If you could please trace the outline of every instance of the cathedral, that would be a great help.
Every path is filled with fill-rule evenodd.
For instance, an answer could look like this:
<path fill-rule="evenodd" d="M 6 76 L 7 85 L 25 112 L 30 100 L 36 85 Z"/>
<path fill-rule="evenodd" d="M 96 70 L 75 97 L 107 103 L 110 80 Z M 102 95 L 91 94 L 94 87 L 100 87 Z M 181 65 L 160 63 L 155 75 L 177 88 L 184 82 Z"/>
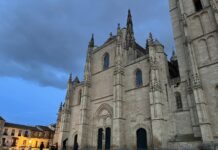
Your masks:
<path fill-rule="evenodd" d="M 71 74 L 68 82 L 65 101 L 59 108 L 54 141 L 58 145 L 59 149 L 76 150 L 141 150 L 166 149 L 218 149 L 218 37 L 218 0 L 169 0 L 170 9 L 176 50 L 173 54 L 170 60 L 168 60 L 162 44 L 150 34 L 149 35 L 144 46 L 140 46 L 135 39 L 133 22 L 130 10 L 128 12 L 126 27 L 121 27 L 118 23 L 116 35 L 110 35 L 103 45 L 99 46 L 95 46 L 93 34 L 88 45 L 83 81 L 79 81 L 77 77 L 73 80 Z"/>

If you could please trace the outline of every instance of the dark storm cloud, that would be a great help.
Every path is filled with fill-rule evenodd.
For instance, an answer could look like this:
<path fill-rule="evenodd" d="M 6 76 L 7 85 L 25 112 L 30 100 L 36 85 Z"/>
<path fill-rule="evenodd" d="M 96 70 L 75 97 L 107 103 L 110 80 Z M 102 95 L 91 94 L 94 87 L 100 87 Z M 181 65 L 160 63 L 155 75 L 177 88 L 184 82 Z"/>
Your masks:
<path fill-rule="evenodd" d="M 130 7 L 133 16 L 135 33 L 136 38 L 143 47 L 145 44 L 146 38 L 149 32 L 153 32 L 168 49 L 172 47 L 172 34 L 167 1 L 157 0 L 88 0 L 4 0 L 0 0 L 0 76 L 19 77 L 28 80 L 36 82 L 43 86 L 51 86 L 64 89 L 66 81 L 67 75 L 71 71 L 75 77 L 76 73 L 82 78 L 84 64 L 84 60 L 87 46 L 91 33 L 95 33 L 95 38 L 98 45 L 102 44 L 110 32 L 116 33 L 117 22 L 125 27 L 127 11 Z"/>

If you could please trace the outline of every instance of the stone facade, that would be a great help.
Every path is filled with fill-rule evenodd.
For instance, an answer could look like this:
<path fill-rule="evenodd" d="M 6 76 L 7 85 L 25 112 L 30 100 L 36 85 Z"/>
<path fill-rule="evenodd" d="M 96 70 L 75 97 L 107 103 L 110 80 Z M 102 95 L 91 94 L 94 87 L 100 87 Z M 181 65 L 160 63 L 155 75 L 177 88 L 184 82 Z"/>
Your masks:
<path fill-rule="evenodd" d="M 192 130 L 195 136 L 201 136 L 204 143 L 215 141 L 217 141 L 218 129 L 218 119 L 217 115 L 218 103 L 218 92 L 217 88 L 218 78 L 218 54 L 217 25 L 218 17 L 217 19 L 218 11 L 218 0 L 176 0 L 170 0 L 170 10 L 172 18 L 174 35 L 175 43 L 177 51 L 176 52 L 178 57 L 179 67 L 181 79 L 181 87 L 187 90 L 181 93 L 184 95 L 188 102 L 188 109 L 192 110 L 190 111 L 190 115 Z"/>
<path fill-rule="evenodd" d="M 66 141 L 66 149 L 83 150 L 91 149 L 96 150 L 119 150 L 123 149 L 134 150 L 157 149 L 162 148 L 179 149 L 183 149 L 187 148 L 191 149 L 204 148 L 207 144 L 211 145 L 218 142 L 218 69 L 217 10 L 217 0 L 170 0 L 170 11 L 172 19 L 176 50 L 169 62 L 164 51 L 164 46 L 150 34 L 145 47 L 141 47 L 135 40 L 134 35 L 132 17 L 130 11 L 128 12 L 127 25 L 124 29 L 118 25 L 116 35 L 111 35 L 102 46 L 95 46 L 93 35 L 89 43 L 84 74 L 84 80 L 80 82 L 77 76 L 73 81 L 71 75 L 69 79 L 66 96 L 64 104 L 60 106 L 54 140 L 58 144 L 60 148 L 64 146 L 62 141 Z"/>

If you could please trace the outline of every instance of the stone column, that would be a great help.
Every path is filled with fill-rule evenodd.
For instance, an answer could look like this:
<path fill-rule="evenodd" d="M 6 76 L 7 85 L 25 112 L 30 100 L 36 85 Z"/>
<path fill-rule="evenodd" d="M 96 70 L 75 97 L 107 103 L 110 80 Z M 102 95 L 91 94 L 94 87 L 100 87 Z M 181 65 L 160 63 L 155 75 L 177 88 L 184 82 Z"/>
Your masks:
<path fill-rule="evenodd" d="M 88 114 L 89 108 L 88 110 L 89 98 L 89 92 L 91 77 L 91 71 L 92 51 L 94 47 L 94 35 L 92 35 L 92 37 L 89 43 L 88 49 L 87 51 L 87 55 L 85 67 L 84 74 L 84 83 L 82 93 L 81 103 L 80 110 L 80 121 L 78 138 L 79 148 L 81 150 L 88 150 L 89 145 L 88 141 L 89 135 L 89 125 Z"/>
<path fill-rule="evenodd" d="M 187 93 L 187 97 L 190 114 L 192 126 L 193 132 L 195 137 L 200 137 L 201 135 L 199 126 L 198 117 L 196 111 L 197 113 L 195 103 L 193 100 L 193 92 L 190 85 L 186 85 L 188 86 Z"/>
<path fill-rule="evenodd" d="M 207 103 L 205 97 L 204 92 L 202 88 L 200 76 L 198 68 L 198 65 L 195 56 L 192 40 L 190 39 L 187 22 L 187 17 L 184 11 L 183 1 L 181 0 L 179 0 L 179 6 L 180 8 L 183 21 L 183 25 L 185 41 L 185 44 L 187 48 L 187 50 L 186 50 L 189 57 L 189 60 L 190 64 L 189 68 L 192 73 L 192 77 L 190 77 L 192 80 L 192 88 L 194 97 L 194 101 L 196 106 L 197 116 L 198 114 L 199 123 L 201 131 L 203 142 L 209 142 L 213 141 L 213 136 L 207 108 Z"/>
<path fill-rule="evenodd" d="M 205 98 L 204 96 L 204 92 L 201 86 L 200 82 L 200 78 L 198 74 L 197 74 L 193 76 L 193 91 L 195 99 L 197 113 L 198 115 L 199 123 L 201 131 L 203 142 L 209 142 L 213 141 L 213 136 L 212 132 L 211 125 L 209 118 L 207 107 L 207 103 Z"/>
<path fill-rule="evenodd" d="M 88 114 L 87 115 L 88 111 L 88 107 L 87 109 L 88 103 L 88 98 L 87 94 L 88 90 L 88 83 L 83 83 L 85 84 L 83 88 L 83 92 L 81 100 L 80 118 L 79 131 L 78 137 L 79 149 L 82 150 L 87 150 L 88 142 Z"/>
<path fill-rule="evenodd" d="M 158 63 L 156 60 L 156 51 L 152 36 L 150 33 L 150 36 L 148 40 L 149 49 L 150 67 L 150 87 L 149 96 L 150 102 L 151 116 L 152 134 L 152 144 L 153 148 L 161 148 L 163 143 L 163 126 L 164 122 L 162 108 L 163 104 L 162 93 L 161 85 L 159 76 Z"/>
<path fill-rule="evenodd" d="M 63 113 L 61 117 L 61 126 L 58 138 L 58 148 L 60 148 L 60 150 L 63 146 L 63 142 L 67 137 L 68 139 L 69 134 L 70 130 L 69 132 L 70 117 L 70 109 L 69 111 L 68 106 L 65 105 L 63 109 L 63 110 L 62 114 Z"/>
<path fill-rule="evenodd" d="M 162 99 L 162 95 L 161 91 L 160 82 L 157 80 L 156 75 L 157 70 L 153 70 L 153 69 L 151 70 L 150 89 L 149 95 L 150 101 L 151 116 L 152 126 L 152 139 L 154 148 L 161 148 L 162 144 L 162 137 L 163 121 L 162 104 L 163 106 Z"/>
<path fill-rule="evenodd" d="M 102 150 L 105 150 L 105 148 L 106 142 L 105 144 L 106 140 L 106 131 L 105 127 L 103 127 L 102 136 Z"/>
<path fill-rule="evenodd" d="M 215 0 L 209 0 L 210 2 L 210 4 L 214 13 L 213 13 L 216 24 L 217 26 L 218 24 L 218 2 Z"/>
<path fill-rule="evenodd" d="M 115 60 L 114 79 L 114 83 L 113 87 L 114 91 L 113 93 L 114 97 L 113 120 L 113 128 L 112 130 L 113 134 L 112 149 L 115 150 L 119 150 L 123 148 L 125 143 L 124 126 L 124 120 L 125 122 L 123 115 L 123 102 L 124 104 L 123 97 L 123 86 L 124 70 L 122 62 L 123 56 L 121 42 L 121 31 L 119 26 L 118 25 L 117 40 L 117 44 L 115 52 Z"/>

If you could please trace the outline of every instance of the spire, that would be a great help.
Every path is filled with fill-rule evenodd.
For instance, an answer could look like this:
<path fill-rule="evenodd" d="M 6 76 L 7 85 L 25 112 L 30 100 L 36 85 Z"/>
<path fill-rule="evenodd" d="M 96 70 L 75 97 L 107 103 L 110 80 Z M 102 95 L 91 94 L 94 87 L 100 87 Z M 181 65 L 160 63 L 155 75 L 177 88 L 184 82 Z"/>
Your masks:
<path fill-rule="evenodd" d="M 148 50 L 149 46 L 149 40 L 147 38 L 146 41 L 145 49 Z"/>
<path fill-rule="evenodd" d="M 72 73 L 70 73 L 68 82 L 72 82 Z"/>
<path fill-rule="evenodd" d="M 126 36 L 126 47 L 127 51 L 131 46 L 133 49 L 135 42 L 134 33 L 133 29 L 133 25 L 131 13 L 130 8 L 128 11 L 127 23 Z"/>
<path fill-rule="evenodd" d="M 67 91 L 66 98 L 70 97 L 69 96 L 70 91 L 69 93 L 70 90 L 71 92 L 72 82 L 72 73 L 70 73 L 67 86 Z"/>
<path fill-rule="evenodd" d="M 73 85 L 74 84 L 80 83 L 79 78 L 78 79 L 77 75 L 73 81 Z"/>
<path fill-rule="evenodd" d="M 89 47 L 94 47 L 94 35 L 93 33 L 91 39 L 89 43 Z"/>
<path fill-rule="evenodd" d="M 174 50 L 172 51 L 172 55 L 170 59 L 172 61 L 176 61 L 177 59 L 177 57 Z"/>
<path fill-rule="evenodd" d="M 132 17 L 130 9 L 128 11 L 127 24 L 127 32 L 131 34 L 133 34 L 133 26 Z"/>
<path fill-rule="evenodd" d="M 149 40 L 153 41 L 153 36 L 151 32 L 149 34 Z"/>
<path fill-rule="evenodd" d="M 120 23 L 118 23 L 117 31 L 118 30 L 120 30 Z"/>
<path fill-rule="evenodd" d="M 172 56 L 175 56 L 175 51 L 173 49 L 172 54 Z"/>
<path fill-rule="evenodd" d="M 113 35 L 111 31 L 109 35 L 110 37 L 110 39 Z"/>
<path fill-rule="evenodd" d="M 121 32 L 120 23 L 118 23 L 117 30 L 117 35 L 121 35 Z"/>
<path fill-rule="evenodd" d="M 62 110 L 62 102 L 60 103 L 59 112 Z"/>
<path fill-rule="evenodd" d="M 152 33 L 150 31 L 149 36 L 147 40 L 147 44 L 146 45 L 148 46 L 154 44 L 154 41 Z"/>

